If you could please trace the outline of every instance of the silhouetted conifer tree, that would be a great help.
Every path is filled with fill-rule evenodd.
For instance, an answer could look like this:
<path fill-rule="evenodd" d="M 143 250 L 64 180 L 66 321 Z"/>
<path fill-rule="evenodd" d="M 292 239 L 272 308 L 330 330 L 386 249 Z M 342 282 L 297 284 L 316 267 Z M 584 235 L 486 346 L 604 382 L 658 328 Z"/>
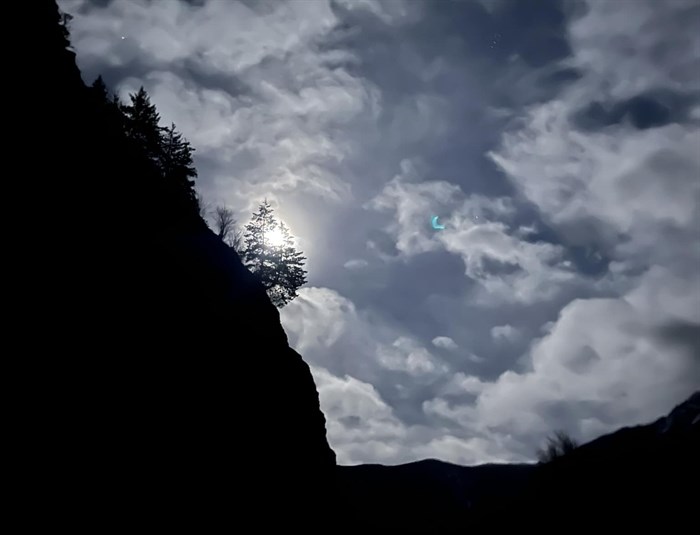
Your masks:
<path fill-rule="evenodd" d="M 101 75 L 96 78 L 91 87 L 93 94 L 97 97 L 102 101 L 107 102 L 109 101 L 109 93 L 106 85 Z"/>
<path fill-rule="evenodd" d="M 90 96 L 99 111 L 106 115 L 100 119 L 108 121 L 113 125 L 118 125 L 119 130 L 123 132 L 124 126 L 124 116 L 121 111 L 121 107 L 115 94 L 111 96 L 102 76 L 98 76 L 90 87 Z"/>
<path fill-rule="evenodd" d="M 279 228 L 282 240 L 282 244 L 278 247 L 280 259 L 276 273 L 276 284 L 268 290 L 271 300 L 278 306 L 282 306 L 292 300 L 297 296 L 297 289 L 307 282 L 306 275 L 307 272 L 303 269 L 305 262 L 305 258 L 302 253 L 296 250 L 293 238 L 289 229 L 283 222 L 279 222 Z"/>
<path fill-rule="evenodd" d="M 120 106 L 125 117 L 125 121 L 124 126 L 126 135 L 140 146 L 146 155 L 153 161 L 158 162 L 160 156 L 163 136 L 163 127 L 159 126 L 160 117 L 156 110 L 155 105 L 151 104 L 149 96 L 142 86 L 136 94 L 130 94 L 130 104 Z"/>
<path fill-rule="evenodd" d="M 291 234 L 288 228 L 274 216 L 272 206 L 265 200 L 253 215 L 251 221 L 246 227 L 246 232 L 244 237 L 245 245 L 242 254 L 243 260 L 251 271 L 259 278 L 266 290 L 273 304 L 280 308 L 296 297 L 298 288 L 306 282 L 306 272 L 303 268 L 305 259 L 302 253 L 296 250 Z M 276 239 L 272 240 L 273 235 Z"/>
<path fill-rule="evenodd" d="M 199 213 L 197 196 L 194 187 L 194 179 L 197 175 L 192 156 L 194 150 L 189 143 L 176 129 L 174 124 L 167 128 L 159 125 L 160 117 L 145 90 L 142 86 L 136 94 L 130 94 L 130 105 L 120 105 L 118 99 L 114 96 L 114 103 L 120 107 L 124 118 L 124 129 L 128 138 L 132 140 L 155 166 L 163 179 L 165 188 L 163 201 L 182 208 L 193 216 Z"/>
<path fill-rule="evenodd" d="M 159 157 L 160 169 L 165 179 L 176 185 L 179 190 L 182 191 L 187 201 L 197 206 L 198 202 L 194 186 L 194 178 L 198 175 L 193 163 L 192 154 L 194 150 L 188 141 L 184 139 L 181 133 L 177 132 L 174 123 L 163 131 L 161 149 Z"/>

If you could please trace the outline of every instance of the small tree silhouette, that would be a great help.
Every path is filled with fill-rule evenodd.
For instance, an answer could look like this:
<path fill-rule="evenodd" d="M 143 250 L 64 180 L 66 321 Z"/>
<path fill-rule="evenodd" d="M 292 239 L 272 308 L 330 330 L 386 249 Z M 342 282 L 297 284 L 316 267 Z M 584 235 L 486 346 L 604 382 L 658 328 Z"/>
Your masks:
<path fill-rule="evenodd" d="M 220 238 L 240 255 L 244 249 L 243 233 L 238 228 L 236 219 L 234 213 L 231 209 L 224 206 L 217 206 L 212 214 L 214 230 Z"/>
<path fill-rule="evenodd" d="M 576 441 L 563 431 L 556 431 L 552 436 L 548 437 L 545 446 L 537 451 L 537 456 L 539 463 L 547 463 L 564 456 L 576 449 L 579 445 Z"/>
<path fill-rule="evenodd" d="M 253 215 L 251 221 L 246 227 L 244 238 L 245 244 L 241 253 L 241 257 L 251 271 L 259 278 L 266 290 L 271 300 L 277 307 L 281 308 L 297 296 L 297 291 L 306 281 L 306 272 L 303 268 L 305 259 L 302 253 L 296 250 L 293 238 L 287 226 L 275 218 L 271 205 L 265 200 Z"/>

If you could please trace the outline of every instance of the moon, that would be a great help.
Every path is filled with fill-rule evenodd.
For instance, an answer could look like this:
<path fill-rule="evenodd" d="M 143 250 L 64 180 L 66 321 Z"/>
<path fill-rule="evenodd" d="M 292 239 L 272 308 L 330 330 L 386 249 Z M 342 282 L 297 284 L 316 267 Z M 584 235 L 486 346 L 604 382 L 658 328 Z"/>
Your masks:
<path fill-rule="evenodd" d="M 445 226 L 441 224 L 438 223 L 439 216 L 434 216 L 431 221 L 433 229 L 440 230 L 446 229 L 445 228 Z"/>
<path fill-rule="evenodd" d="M 285 241 L 285 237 L 282 231 L 278 228 L 275 228 L 265 233 L 265 239 L 268 244 L 274 247 L 278 247 L 284 245 Z"/>

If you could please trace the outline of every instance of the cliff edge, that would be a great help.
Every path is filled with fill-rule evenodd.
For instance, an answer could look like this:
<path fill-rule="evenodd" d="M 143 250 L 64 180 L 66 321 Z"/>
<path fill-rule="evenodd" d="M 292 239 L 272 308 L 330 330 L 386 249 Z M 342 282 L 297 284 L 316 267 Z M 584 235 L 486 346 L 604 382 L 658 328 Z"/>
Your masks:
<path fill-rule="evenodd" d="M 35 2 L 27 19 L 33 44 L 30 58 L 34 72 L 51 83 L 39 99 L 30 89 L 19 94 L 20 105 L 26 105 L 42 123 L 25 127 L 35 137 L 23 140 L 31 157 L 31 187 L 42 206 L 41 224 L 30 221 L 26 228 L 33 238 L 25 308 L 34 333 L 26 343 L 37 356 L 28 385 L 37 437 L 33 444 L 40 459 L 44 492 L 55 505 L 55 515 L 81 525 L 158 527 L 253 526 L 259 529 L 292 521 L 312 528 L 315 516 L 323 516 L 336 459 L 326 439 L 325 422 L 309 367 L 288 344 L 277 312 L 263 289 L 241 263 L 236 254 L 208 229 L 199 214 L 185 208 L 127 141 L 115 115 L 97 101 L 82 80 L 55 2 Z"/>

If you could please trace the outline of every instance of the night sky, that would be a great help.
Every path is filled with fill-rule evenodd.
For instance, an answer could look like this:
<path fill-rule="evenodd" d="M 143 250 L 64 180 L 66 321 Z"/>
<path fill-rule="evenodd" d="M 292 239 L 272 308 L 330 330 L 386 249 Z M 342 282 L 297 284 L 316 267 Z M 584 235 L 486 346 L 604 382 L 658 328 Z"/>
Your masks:
<path fill-rule="evenodd" d="M 666 412 L 700 386 L 700 31 L 700 3 L 695 0 L 598 0 L 562 2 L 506 0 L 356 0 L 226 1 L 64 0 L 58 4 L 72 16 L 72 43 L 87 84 L 99 74 L 123 98 L 145 85 L 165 124 L 173 121 L 195 147 L 199 190 L 208 203 L 230 205 L 243 225 L 262 199 L 270 199 L 306 254 L 309 282 L 280 314 L 290 341 L 312 368 L 326 417 L 329 440 L 342 464 L 375 462 L 394 464 L 430 457 L 463 464 L 532 460 L 547 434 L 562 429 L 581 442 L 622 426 L 647 422 Z M 252 377 L 264 396 L 266 377 Z M 431 218 L 437 215 L 445 230 L 432 229 Z"/>

